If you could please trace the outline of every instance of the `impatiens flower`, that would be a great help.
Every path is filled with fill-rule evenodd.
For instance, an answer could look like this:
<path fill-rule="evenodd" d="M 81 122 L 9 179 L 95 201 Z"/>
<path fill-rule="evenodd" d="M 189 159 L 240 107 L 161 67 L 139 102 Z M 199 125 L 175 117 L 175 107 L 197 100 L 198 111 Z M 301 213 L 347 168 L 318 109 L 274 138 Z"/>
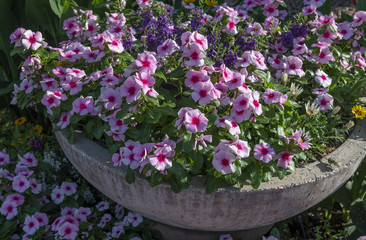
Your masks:
<path fill-rule="evenodd" d="M 262 94 L 262 98 L 265 102 L 267 104 L 272 104 L 280 101 L 280 97 L 283 95 L 279 92 L 277 91 L 272 90 L 274 89 L 267 88 L 265 93 Z"/>
<path fill-rule="evenodd" d="M 212 135 L 203 135 L 203 134 L 198 137 L 198 138 L 196 137 L 195 143 L 193 149 L 194 150 L 196 150 L 197 146 L 197 143 L 199 142 L 204 146 L 202 147 L 207 147 L 207 145 L 205 141 L 207 141 L 211 143 L 212 141 Z"/>
<path fill-rule="evenodd" d="M 155 57 L 153 55 L 146 52 L 144 52 L 140 54 L 139 53 L 137 58 L 135 61 L 136 66 L 140 68 L 139 70 L 140 74 L 142 72 L 146 72 L 149 74 L 154 74 L 156 70 L 157 66 L 157 61 Z"/>
<path fill-rule="evenodd" d="M 126 97 L 126 100 L 128 104 L 130 104 L 140 98 L 141 94 L 142 87 L 141 85 L 137 83 L 136 78 L 135 76 L 131 76 L 126 80 L 120 88 L 120 93 L 122 97 Z"/>
<path fill-rule="evenodd" d="M 28 180 L 25 176 L 21 175 L 16 175 L 13 180 L 12 185 L 13 190 L 14 190 L 18 192 L 22 193 L 27 190 L 30 186 L 30 184 Z"/>
<path fill-rule="evenodd" d="M 241 94 L 237 96 L 237 98 L 233 101 L 233 105 L 235 109 L 235 110 L 239 111 L 243 110 L 247 110 L 250 106 L 250 102 L 253 101 L 252 96 L 251 94 Z"/>
<path fill-rule="evenodd" d="M 103 106 L 108 110 L 111 110 L 120 108 L 122 103 L 122 99 L 120 95 L 120 89 L 118 88 L 114 89 L 110 88 L 101 88 L 101 92 L 100 99 L 104 102 Z"/>
<path fill-rule="evenodd" d="M 279 160 L 277 164 L 279 166 L 284 168 L 288 168 L 287 167 L 294 156 L 293 154 L 287 151 L 284 151 L 280 153 L 275 156 L 274 159 L 278 159 Z"/>
<path fill-rule="evenodd" d="M 143 222 L 143 219 L 141 215 L 137 213 L 131 212 L 129 212 L 127 217 L 126 215 L 128 221 L 133 227 L 137 227 L 139 224 Z"/>
<path fill-rule="evenodd" d="M 162 171 L 163 171 L 168 168 L 172 167 L 172 161 L 170 158 L 174 157 L 175 153 L 171 146 L 167 145 L 163 145 L 165 146 L 161 147 L 154 151 L 154 154 L 150 156 L 148 156 L 148 159 L 152 166 L 154 166 L 157 170 Z"/>
<path fill-rule="evenodd" d="M 109 47 L 110 51 L 117 53 L 121 53 L 125 50 L 124 49 L 122 42 L 120 38 L 117 34 L 108 34 L 105 38 L 106 43 L 107 41 L 107 46 Z"/>
<path fill-rule="evenodd" d="M 29 167 L 34 167 L 38 165 L 38 161 L 35 156 L 31 153 L 27 153 L 22 156 L 18 155 L 18 157 L 20 161 L 20 162 Z"/>
<path fill-rule="evenodd" d="M 192 97 L 194 101 L 199 103 L 202 106 L 207 105 L 211 100 L 215 99 L 215 97 L 213 91 L 212 91 L 214 87 L 210 81 L 207 82 L 203 83 L 201 83 L 201 82 L 194 85 L 193 90 L 195 91 L 192 93 Z"/>
<path fill-rule="evenodd" d="M 78 225 L 67 222 L 65 222 L 60 226 L 58 228 L 58 233 L 63 239 L 67 239 L 72 240 L 76 239 L 76 238 L 78 234 Z"/>
<path fill-rule="evenodd" d="M 229 144 L 228 143 L 228 147 L 232 150 L 231 151 L 241 158 L 245 158 L 249 157 L 250 153 L 250 148 L 247 141 L 243 141 L 236 137 L 235 141 Z"/>
<path fill-rule="evenodd" d="M 76 190 L 77 184 L 74 182 L 63 182 L 61 185 L 61 190 L 63 190 L 63 191 L 66 196 L 70 196 L 74 194 L 75 192 L 76 194 Z"/>
<path fill-rule="evenodd" d="M 208 119 L 203 115 L 205 114 L 201 113 L 198 109 L 192 109 L 194 110 L 189 110 L 185 113 L 184 120 L 184 124 L 187 130 L 193 133 L 202 132 L 203 132 L 206 130 L 208 122 Z"/>
<path fill-rule="evenodd" d="M 92 112 L 94 111 L 94 101 L 92 97 L 89 96 L 84 98 L 80 97 L 76 99 L 75 100 L 73 103 L 72 114 L 75 113 L 76 113 L 82 116 Z"/>
<path fill-rule="evenodd" d="M 32 193 L 35 194 L 39 194 L 42 189 L 42 185 L 37 183 L 37 180 L 34 178 L 30 178 L 29 180 Z"/>
<path fill-rule="evenodd" d="M 42 46 L 43 39 L 41 33 L 37 31 L 36 33 L 35 33 L 30 30 L 28 30 L 23 33 L 22 43 L 24 47 L 24 48 L 29 49 L 36 50 Z"/>
<path fill-rule="evenodd" d="M 12 219 L 18 214 L 17 207 L 16 203 L 13 201 L 4 201 L 1 206 L 0 211 L 1 214 L 6 217 L 7 220 L 11 220 Z"/>
<path fill-rule="evenodd" d="M 205 71 L 196 71 L 192 69 L 186 73 L 185 85 L 190 88 L 193 89 L 194 85 L 201 82 L 206 82 L 210 80 L 210 78 Z"/>
<path fill-rule="evenodd" d="M 263 13 L 266 17 L 273 16 L 278 16 L 279 12 L 278 13 L 278 8 L 279 4 L 277 3 L 273 3 L 271 4 L 267 4 L 264 6 L 264 10 Z"/>
<path fill-rule="evenodd" d="M 322 112 L 326 112 L 333 107 L 333 97 L 327 93 L 323 94 L 322 94 L 317 97 L 314 102 L 318 105 L 319 105 L 319 107 Z"/>
<path fill-rule="evenodd" d="M 8 163 L 9 163 L 9 156 L 10 155 L 6 154 L 5 149 L 2 151 L 0 151 L 0 165 L 4 165 Z"/>
<path fill-rule="evenodd" d="M 328 75 L 323 71 L 319 69 L 314 73 L 316 74 L 315 79 L 315 81 L 321 85 L 325 88 L 329 87 L 331 85 L 332 79 L 328 77 Z"/>
<path fill-rule="evenodd" d="M 300 77 L 302 77 L 306 74 L 305 73 L 301 68 L 303 63 L 301 59 L 297 57 L 291 56 L 290 56 L 286 58 L 287 66 L 285 70 L 286 73 L 290 75 L 296 75 Z"/>
<path fill-rule="evenodd" d="M 105 201 L 103 201 L 99 202 L 96 206 L 97 210 L 101 212 L 102 211 L 108 210 L 109 208 L 109 203 Z"/>
<path fill-rule="evenodd" d="M 335 61 L 335 60 L 331 51 L 327 48 L 326 49 L 322 49 L 319 55 L 317 55 L 313 56 L 314 59 L 322 64 L 327 64 L 331 61 Z"/>
<path fill-rule="evenodd" d="M 194 44 L 190 44 L 189 48 L 184 49 L 184 51 L 182 55 L 182 57 L 186 57 L 190 59 L 189 60 L 184 62 L 186 64 L 184 65 L 190 66 L 199 67 L 203 65 L 204 64 L 204 60 L 203 60 L 206 56 L 205 52 L 202 49 L 201 51 L 201 46 L 196 43 L 192 43 Z"/>
<path fill-rule="evenodd" d="M 220 151 L 217 153 L 215 153 L 212 162 L 212 164 L 217 171 L 223 174 L 228 174 L 232 173 L 236 171 L 236 166 L 235 168 L 234 162 L 238 159 L 236 159 L 235 155 L 228 151 Z"/>
<path fill-rule="evenodd" d="M 31 235 L 35 234 L 35 232 L 40 228 L 38 220 L 32 216 L 26 216 L 24 223 L 23 230 L 26 234 Z"/>
<path fill-rule="evenodd" d="M 193 109 L 189 107 L 186 107 L 182 108 L 178 111 L 177 116 L 178 114 L 178 119 L 175 123 L 175 127 L 176 125 L 178 130 L 179 130 L 184 122 L 185 120 L 185 115 L 188 111 L 193 110 Z"/>
<path fill-rule="evenodd" d="M 344 22 L 338 25 L 339 32 L 342 37 L 342 39 L 348 40 L 353 34 L 353 30 L 350 23 L 346 22 Z"/>
<path fill-rule="evenodd" d="M 121 159 L 123 164 L 130 167 L 131 169 L 135 169 L 139 167 L 140 166 L 140 162 L 135 159 L 135 153 L 131 150 L 127 148 L 127 149 L 124 150 L 122 154 L 122 159 Z"/>
<path fill-rule="evenodd" d="M 21 42 L 22 37 L 24 33 L 25 31 L 26 33 L 26 29 L 25 29 L 21 27 L 20 27 L 16 29 L 10 36 L 11 43 L 15 43 L 15 47 L 21 46 L 22 43 Z"/>
<path fill-rule="evenodd" d="M 136 1 L 140 8 L 145 8 L 151 5 L 153 1 L 151 0 L 136 0 Z"/>
<path fill-rule="evenodd" d="M 309 136 L 309 133 L 302 129 L 299 129 L 295 131 L 291 137 L 297 144 L 298 142 L 299 147 L 302 149 L 306 150 L 310 148 L 310 144 L 306 141 L 309 141 L 313 139 Z"/>
<path fill-rule="evenodd" d="M 51 194 L 51 198 L 55 203 L 56 204 L 61 204 L 59 203 L 63 202 L 64 198 L 64 191 L 59 187 L 57 187 L 53 189 Z"/>
<path fill-rule="evenodd" d="M 170 55 L 174 52 L 179 49 L 178 45 L 177 44 L 174 40 L 170 39 L 168 39 L 162 44 L 158 46 L 157 50 L 160 57 L 165 57 Z"/>
<path fill-rule="evenodd" d="M 275 152 L 273 148 L 272 149 L 268 143 L 262 143 L 260 144 L 256 144 L 253 150 L 254 152 L 254 156 L 256 159 L 266 163 L 270 162 L 272 159 L 274 155 L 275 157 Z"/>

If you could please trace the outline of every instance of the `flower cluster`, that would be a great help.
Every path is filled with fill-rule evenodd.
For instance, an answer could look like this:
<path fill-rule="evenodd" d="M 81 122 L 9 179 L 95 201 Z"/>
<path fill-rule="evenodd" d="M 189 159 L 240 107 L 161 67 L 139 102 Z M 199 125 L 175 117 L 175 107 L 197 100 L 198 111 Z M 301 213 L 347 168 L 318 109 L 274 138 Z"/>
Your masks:
<path fill-rule="evenodd" d="M 22 152 L 32 146 L 25 140 L 21 145 L 11 146 L 0 151 L 0 220 L 2 224 L 0 231 L 0 239 L 7 239 L 88 239 L 92 237 L 100 239 L 118 239 L 122 237 L 129 239 L 143 239 L 142 231 L 149 231 L 152 222 L 133 212 L 129 211 L 121 206 L 105 199 L 103 195 L 99 193 L 94 189 L 78 174 L 74 168 L 70 168 L 62 153 L 55 148 L 54 137 L 50 136 L 44 143 L 45 147 L 43 151 L 36 151 Z M 9 138 L 8 133 L 4 132 L 0 139 L 4 140 Z M 8 117 L 6 113 L 1 117 Z M 49 149 L 50 145 L 54 149 Z M 92 194 L 92 198 L 87 196 Z"/>
<path fill-rule="evenodd" d="M 204 9 L 194 5 L 194 1 L 185 1 L 181 10 L 184 14 L 171 14 L 178 9 L 162 2 L 137 0 L 131 8 L 113 7 L 101 17 L 88 10 L 75 10 L 75 16 L 65 20 L 63 27 L 68 39 L 60 43 L 60 47 L 46 46 L 40 34 L 19 28 L 10 36 L 18 51 L 30 53 L 21 69 L 21 85 L 15 85 L 13 102 L 22 107 L 40 102 L 59 130 L 66 128 L 72 131 L 80 125 L 87 136 L 98 139 L 103 137 L 114 153 L 113 161 L 116 166 L 124 164 L 146 176 L 154 186 L 166 178 L 173 182 L 172 187 L 177 191 L 188 186 L 192 175 L 201 174 L 241 185 L 249 178 L 254 188 L 258 187 L 261 181 L 268 181 L 272 175 L 284 176 L 287 169 L 294 170 L 296 162 L 320 156 L 327 139 L 344 137 L 346 130 L 342 125 L 342 120 L 335 110 L 341 105 L 347 112 L 365 86 L 364 70 L 366 66 L 362 36 L 366 13 L 361 11 L 356 13 L 352 21 L 336 22 L 334 16 L 321 13 L 317 10 L 325 1 L 306 1 L 301 15 L 291 21 L 283 21 L 288 17 L 282 0 L 254 1 L 248 0 L 234 8 L 225 5 Z M 216 5 L 215 1 L 206 1 L 206 5 Z M 335 131 L 336 126 L 343 131 Z"/>

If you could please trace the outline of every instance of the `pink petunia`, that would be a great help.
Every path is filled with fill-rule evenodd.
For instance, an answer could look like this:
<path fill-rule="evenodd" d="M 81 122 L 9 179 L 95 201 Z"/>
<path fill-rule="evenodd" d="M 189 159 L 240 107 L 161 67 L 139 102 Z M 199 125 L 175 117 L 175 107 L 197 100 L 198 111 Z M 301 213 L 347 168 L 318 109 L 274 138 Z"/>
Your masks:
<path fill-rule="evenodd" d="M 332 82 L 332 79 L 330 78 L 329 77 L 325 72 L 319 69 L 314 73 L 316 74 L 315 79 L 315 81 L 321 85 L 322 85 L 322 87 L 326 88 L 330 86 Z"/>
<path fill-rule="evenodd" d="M 250 102 L 252 102 L 253 101 L 252 96 L 251 94 L 241 94 L 237 96 L 237 98 L 233 101 L 233 105 L 235 109 L 235 110 L 239 111 L 243 110 L 247 110 L 250 106 Z"/>
<path fill-rule="evenodd" d="M 141 94 L 142 87 L 136 81 L 136 77 L 134 76 L 132 76 L 128 78 L 127 79 L 120 88 L 120 93 L 122 97 L 126 97 L 126 100 L 128 104 L 130 104 L 140 98 Z"/>
<path fill-rule="evenodd" d="M 261 115 L 263 113 L 262 106 L 259 102 L 259 98 L 260 96 L 259 92 L 255 91 L 256 92 L 252 92 L 252 98 L 250 100 L 250 107 L 256 115 Z"/>
<path fill-rule="evenodd" d="M 25 47 L 23 48 L 29 49 L 36 50 L 42 46 L 43 42 L 42 34 L 39 32 L 38 31 L 35 33 L 30 30 L 28 30 L 23 33 L 22 44 Z"/>
<path fill-rule="evenodd" d="M 268 143 L 259 143 L 261 144 L 256 144 L 253 150 L 254 152 L 254 156 L 256 159 L 266 163 L 270 162 L 275 154 L 275 152 L 273 148 L 272 149 Z"/>
<path fill-rule="evenodd" d="M 357 27 L 363 24 L 366 20 L 366 12 L 364 11 L 360 11 L 356 12 L 353 18 L 352 26 L 355 27 Z"/>
<path fill-rule="evenodd" d="M 38 220 L 32 216 L 26 216 L 24 223 L 23 230 L 26 234 L 31 235 L 35 234 L 35 232 L 40 228 Z"/>
<path fill-rule="evenodd" d="M 236 166 L 235 168 L 234 162 L 238 159 L 236 159 L 235 155 L 228 151 L 220 151 L 217 153 L 215 153 L 212 162 L 212 164 L 217 171 L 223 174 L 228 174 L 232 173 L 236 171 Z"/>
<path fill-rule="evenodd" d="M 51 109 L 52 107 L 56 107 L 60 106 L 61 102 L 60 99 L 61 101 L 60 97 L 55 94 L 55 92 L 51 91 L 46 91 L 46 92 L 43 97 L 41 101 L 42 104 L 47 108 L 47 112 L 51 114 L 52 114 L 52 110 Z"/>
<path fill-rule="evenodd" d="M 186 57 L 190 60 L 184 62 L 186 66 L 190 66 L 199 67 L 203 65 L 204 64 L 204 60 L 203 60 L 206 56 L 205 52 L 202 50 L 201 49 L 200 45 L 196 44 L 198 43 L 194 43 L 189 45 L 189 48 L 184 49 L 182 56 L 182 57 Z"/>
<path fill-rule="evenodd" d="M 12 185 L 13 190 L 17 191 L 18 192 L 22 193 L 27 190 L 30 186 L 30 184 L 28 180 L 25 176 L 20 175 L 16 175 L 13 180 Z"/>
<path fill-rule="evenodd" d="M 294 156 L 293 154 L 287 151 L 284 151 L 280 153 L 275 156 L 274 159 L 279 159 L 278 163 L 276 164 L 279 166 L 284 168 L 288 168 L 287 167 L 291 161 Z"/>
<path fill-rule="evenodd" d="M 82 97 L 80 97 L 74 100 L 73 105 L 72 112 L 71 112 L 72 114 L 76 113 L 82 116 L 92 112 L 94 111 L 94 101 L 92 97 L 89 96 L 84 98 Z"/>
<path fill-rule="evenodd" d="M 10 159 L 9 160 L 9 155 L 5 152 L 5 148 L 3 151 L 0 151 L 0 165 L 4 165 L 8 163 L 9 163 Z"/>
<path fill-rule="evenodd" d="M 142 72 L 146 72 L 149 74 L 154 74 L 156 70 L 157 66 L 157 61 L 155 57 L 153 55 L 146 52 L 144 52 L 140 54 L 139 53 L 137 58 L 135 61 L 136 66 L 140 68 L 139 70 L 140 74 Z"/>
<path fill-rule="evenodd" d="M 0 209 L 0 213 L 5 216 L 6 216 L 6 219 L 9 220 L 13 219 L 18 214 L 17 207 L 16 203 L 13 201 L 4 201 L 1 206 Z"/>
<path fill-rule="evenodd" d="M 228 22 L 226 26 L 224 27 L 223 31 L 230 35 L 234 35 L 238 33 L 238 31 L 236 25 L 239 21 L 240 21 L 238 17 L 234 16 L 236 17 L 230 17 L 228 18 Z"/>
<path fill-rule="evenodd" d="M 335 61 L 334 57 L 331 51 L 327 48 L 326 49 L 322 49 L 319 55 L 316 55 L 312 57 L 317 61 L 322 64 L 327 64 L 331 61 Z"/>
<path fill-rule="evenodd" d="M 187 130 L 193 133 L 202 132 L 203 132 L 206 130 L 208 122 L 208 119 L 203 115 L 205 114 L 201 113 L 198 109 L 192 109 L 194 110 L 189 110 L 185 113 L 184 120 L 184 124 Z"/>
<path fill-rule="evenodd" d="M 136 77 L 135 79 L 136 83 L 140 85 L 142 89 L 143 94 L 145 94 L 149 92 L 150 88 L 151 87 L 155 84 L 155 80 L 154 77 L 149 74 L 145 72 L 141 72 L 143 73 L 136 73 Z"/>
<path fill-rule="evenodd" d="M 203 35 L 196 31 L 192 33 L 189 38 L 190 42 L 191 43 L 195 43 L 204 51 L 208 49 L 208 47 L 207 38 Z"/>

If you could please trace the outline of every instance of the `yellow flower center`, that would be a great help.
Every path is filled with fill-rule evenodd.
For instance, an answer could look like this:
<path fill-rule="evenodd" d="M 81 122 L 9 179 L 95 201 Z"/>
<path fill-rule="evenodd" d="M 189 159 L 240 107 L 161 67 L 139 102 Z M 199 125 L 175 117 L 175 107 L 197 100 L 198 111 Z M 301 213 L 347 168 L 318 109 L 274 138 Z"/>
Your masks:
<path fill-rule="evenodd" d="M 194 3 L 196 1 L 194 0 L 185 0 L 183 1 L 187 4 Z"/>
<path fill-rule="evenodd" d="M 365 107 L 363 107 L 359 105 L 356 106 L 355 105 L 352 109 L 352 113 L 356 116 L 354 117 L 362 119 L 366 116 L 366 111 Z"/>
<path fill-rule="evenodd" d="M 205 4 L 210 7 L 216 6 L 215 5 L 219 2 L 218 1 L 214 0 L 205 0 Z"/>

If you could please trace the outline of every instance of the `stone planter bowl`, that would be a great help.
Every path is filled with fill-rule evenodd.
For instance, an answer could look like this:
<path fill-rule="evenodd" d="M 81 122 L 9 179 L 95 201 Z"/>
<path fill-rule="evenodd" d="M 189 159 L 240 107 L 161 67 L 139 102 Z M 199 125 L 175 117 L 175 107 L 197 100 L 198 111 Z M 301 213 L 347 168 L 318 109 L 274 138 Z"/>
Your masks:
<path fill-rule="evenodd" d="M 189 188 L 177 193 L 172 192 L 169 184 L 162 184 L 152 188 L 147 181 L 138 176 L 133 184 L 128 184 L 125 179 L 126 168 L 114 167 L 111 161 L 111 154 L 105 149 L 94 142 L 84 137 L 80 132 L 75 134 L 75 141 L 72 145 L 68 143 L 66 131 L 56 133 L 57 138 L 66 155 L 78 171 L 93 185 L 99 190 L 114 201 L 129 209 L 166 225 L 192 230 L 207 231 L 218 231 L 227 232 L 264 227 L 298 214 L 318 203 L 330 195 L 346 182 L 356 170 L 366 154 L 366 121 L 360 121 L 346 142 L 327 156 L 320 160 L 299 168 L 293 173 L 280 180 L 275 176 L 268 182 L 262 183 L 258 190 L 253 190 L 249 184 L 240 189 L 232 186 L 221 188 L 210 194 L 205 194 L 204 177 L 198 177 L 193 179 Z"/>

